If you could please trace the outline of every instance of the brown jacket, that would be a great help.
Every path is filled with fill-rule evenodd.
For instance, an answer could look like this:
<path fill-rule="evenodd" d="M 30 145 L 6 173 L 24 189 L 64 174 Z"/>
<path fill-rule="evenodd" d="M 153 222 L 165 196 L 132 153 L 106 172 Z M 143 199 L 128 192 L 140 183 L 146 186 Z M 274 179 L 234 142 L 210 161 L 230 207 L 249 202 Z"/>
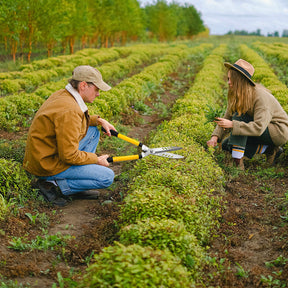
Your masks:
<path fill-rule="evenodd" d="M 64 171 L 72 165 L 78 165 L 93 164 L 97 163 L 97 158 L 96 154 L 78 150 L 79 142 L 87 133 L 88 126 L 96 126 L 98 116 L 94 115 L 89 119 L 88 113 L 83 113 L 75 99 L 67 90 L 63 89 L 54 93 L 45 101 L 36 114 L 30 127 L 27 140 L 23 166 L 30 173 L 37 176 L 52 176 Z"/>
<path fill-rule="evenodd" d="M 262 135 L 267 126 L 272 140 L 275 145 L 278 146 L 284 145 L 288 140 L 288 116 L 274 96 L 270 93 L 265 88 L 260 85 L 256 85 L 256 92 L 254 101 L 253 106 L 250 111 L 246 112 L 253 117 L 253 121 L 247 123 L 239 121 L 233 120 L 232 135 L 253 136 L 258 136 Z M 223 128 L 217 126 L 213 132 L 211 136 L 218 136 L 219 143 L 223 137 Z M 226 112 L 223 118 L 231 120 L 233 116 Z"/>

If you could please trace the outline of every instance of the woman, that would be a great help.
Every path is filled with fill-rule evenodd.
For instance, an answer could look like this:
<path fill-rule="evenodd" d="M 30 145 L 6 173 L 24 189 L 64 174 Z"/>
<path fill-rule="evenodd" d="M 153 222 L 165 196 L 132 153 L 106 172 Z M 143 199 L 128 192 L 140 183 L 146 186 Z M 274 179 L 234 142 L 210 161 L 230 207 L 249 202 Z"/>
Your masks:
<path fill-rule="evenodd" d="M 222 145 L 222 149 L 231 152 L 235 165 L 244 170 L 243 155 L 251 159 L 256 153 L 260 154 L 265 153 L 269 164 L 273 164 L 276 154 L 279 155 L 282 151 L 281 146 L 285 144 L 288 140 L 288 118 L 287 114 L 276 99 L 266 88 L 259 84 L 257 84 L 251 79 L 254 73 L 254 67 L 244 59 L 240 59 L 233 64 L 225 62 L 224 64 L 228 69 L 228 106 L 223 118 L 215 117 L 217 126 L 213 132 L 211 138 L 207 143 L 208 146 L 216 147 L 217 143 L 222 141 L 224 134 L 224 130 L 231 129 L 230 136 L 223 141 Z"/>

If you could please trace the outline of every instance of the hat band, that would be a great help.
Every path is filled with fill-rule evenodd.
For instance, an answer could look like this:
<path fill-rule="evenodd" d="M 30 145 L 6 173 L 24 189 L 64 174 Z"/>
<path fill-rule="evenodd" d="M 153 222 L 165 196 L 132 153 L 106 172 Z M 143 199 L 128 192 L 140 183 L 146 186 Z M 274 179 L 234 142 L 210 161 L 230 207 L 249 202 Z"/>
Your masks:
<path fill-rule="evenodd" d="M 233 64 L 234 67 L 240 70 L 247 76 L 251 79 L 252 77 L 250 73 L 246 70 L 240 66 L 236 64 Z"/>

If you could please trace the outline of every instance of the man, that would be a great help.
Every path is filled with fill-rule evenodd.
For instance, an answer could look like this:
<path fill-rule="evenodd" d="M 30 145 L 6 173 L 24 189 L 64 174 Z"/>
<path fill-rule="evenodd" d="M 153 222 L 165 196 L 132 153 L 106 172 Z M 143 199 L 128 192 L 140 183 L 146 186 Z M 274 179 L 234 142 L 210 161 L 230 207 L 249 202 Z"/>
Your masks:
<path fill-rule="evenodd" d="M 109 122 L 96 115 L 90 117 L 88 113 L 88 109 L 85 103 L 92 103 L 99 94 L 99 90 L 107 91 L 112 88 L 103 81 L 101 73 L 97 69 L 86 65 L 75 67 L 72 76 L 65 88 L 54 93 L 45 101 L 36 114 L 30 127 L 28 134 L 23 166 L 30 173 L 38 177 L 37 186 L 45 200 L 59 206 L 64 206 L 66 202 L 64 195 L 76 195 L 89 198 L 97 198 L 99 193 L 93 189 L 107 188 L 112 184 L 114 177 L 114 172 L 108 168 L 109 164 L 107 161 L 108 155 L 96 156 L 95 152 L 100 138 L 100 132 L 96 126 L 100 125 L 107 131 L 106 135 L 111 136 L 110 129 L 117 130 Z"/>

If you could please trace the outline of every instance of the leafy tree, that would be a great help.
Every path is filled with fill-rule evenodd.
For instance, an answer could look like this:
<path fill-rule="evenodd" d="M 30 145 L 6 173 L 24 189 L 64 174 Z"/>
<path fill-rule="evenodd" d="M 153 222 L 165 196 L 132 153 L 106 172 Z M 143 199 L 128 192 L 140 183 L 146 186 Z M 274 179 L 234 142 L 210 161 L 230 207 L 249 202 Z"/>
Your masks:
<path fill-rule="evenodd" d="M 87 38 L 91 30 L 91 20 L 92 14 L 89 8 L 89 0 L 84 0 L 80 1 L 74 0 L 62 0 L 63 9 L 62 11 L 63 21 L 60 25 L 61 29 L 61 36 L 62 42 L 63 52 L 65 52 L 67 44 L 69 45 L 70 54 L 74 54 L 74 47 L 76 39 L 81 39 L 82 43 L 82 47 L 84 47 L 86 43 Z"/>
<path fill-rule="evenodd" d="M 190 37 L 196 35 L 200 32 L 201 32 L 205 31 L 205 27 L 201 18 L 201 15 L 196 9 L 193 5 L 189 6 L 186 3 L 186 5 L 183 9 L 183 13 L 186 24 L 188 27 L 186 36 Z"/>
<path fill-rule="evenodd" d="M 22 0 L 20 9 L 18 12 L 21 16 L 20 15 L 21 18 L 24 22 L 24 35 L 28 49 L 28 53 L 27 58 L 28 62 L 30 62 L 32 51 L 32 47 L 34 42 L 37 42 L 40 36 L 39 25 L 41 17 L 43 17 L 43 8 L 44 8 L 46 4 L 46 0 Z"/>
<path fill-rule="evenodd" d="M 10 44 L 10 48 L 14 63 L 16 60 L 16 54 L 20 38 L 21 33 L 24 27 L 24 24 L 22 18 L 19 14 L 21 0 L 0 0 L 0 32 L 5 42 L 6 51 L 9 43 Z"/>
<path fill-rule="evenodd" d="M 119 8 L 116 10 L 117 16 L 116 32 L 116 36 L 119 35 L 121 36 L 121 44 L 124 45 L 126 44 L 128 38 L 134 36 L 140 35 L 143 29 L 143 21 L 141 11 L 139 4 L 137 0 L 126 0 L 124 4 L 122 0 L 116 0 L 116 6 Z"/>
<path fill-rule="evenodd" d="M 146 9 L 148 17 L 148 28 L 152 33 L 158 37 L 160 41 L 172 40 L 176 36 L 177 32 L 177 17 L 173 10 L 173 6 L 170 8 L 165 0 L 157 0 L 157 4 L 153 5 L 146 6 Z"/>
<path fill-rule="evenodd" d="M 48 57 L 52 56 L 53 47 L 57 44 L 57 42 L 61 41 L 61 25 L 59 25 L 63 20 L 64 11 L 62 11 L 63 9 L 63 5 L 57 0 L 46 0 L 46 4 L 43 8 L 43 15 L 45 15 L 45 17 L 40 17 L 38 25 L 38 28 L 41 33 L 40 38 L 46 46 L 47 48 L 47 55 Z"/>

